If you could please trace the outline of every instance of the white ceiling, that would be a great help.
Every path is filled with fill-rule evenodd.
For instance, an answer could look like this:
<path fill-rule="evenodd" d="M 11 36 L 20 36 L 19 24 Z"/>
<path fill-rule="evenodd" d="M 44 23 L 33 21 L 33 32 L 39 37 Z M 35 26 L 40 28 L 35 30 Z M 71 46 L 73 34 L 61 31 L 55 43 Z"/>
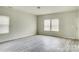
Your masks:
<path fill-rule="evenodd" d="M 26 12 L 36 15 L 40 15 L 53 13 L 62 12 L 74 10 L 78 7 L 74 6 L 40 6 L 40 9 L 37 9 L 37 6 L 12 6 L 12 8 Z"/>

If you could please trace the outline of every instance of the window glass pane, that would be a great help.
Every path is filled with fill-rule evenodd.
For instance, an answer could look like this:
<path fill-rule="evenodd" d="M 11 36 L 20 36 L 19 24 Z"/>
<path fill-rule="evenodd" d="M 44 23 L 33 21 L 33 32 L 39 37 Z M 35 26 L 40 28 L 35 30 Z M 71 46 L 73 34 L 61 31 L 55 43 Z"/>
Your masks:
<path fill-rule="evenodd" d="M 9 22 L 9 17 L 5 16 L 0 16 L 0 24 L 5 24 L 3 25 L 7 24 L 8 26 Z"/>
<path fill-rule="evenodd" d="M 9 17 L 7 16 L 0 16 L 0 34 L 3 33 L 8 33 L 9 31 Z"/>
<path fill-rule="evenodd" d="M 59 31 L 59 19 L 52 19 L 52 22 L 51 27 L 52 25 L 51 30 L 52 31 Z"/>
<path fill-rule="evenodd" d="M 9 32 L 9 28 L 8 25 L 4 25 L 6 26 L 0 26 L 0 33 L 8 33 Z"/>
<path fill-rule="evenodd" d="M 50 19 L 46 19 L 48 20 L 44 20 L 44 31 L 50 31 Z"/>

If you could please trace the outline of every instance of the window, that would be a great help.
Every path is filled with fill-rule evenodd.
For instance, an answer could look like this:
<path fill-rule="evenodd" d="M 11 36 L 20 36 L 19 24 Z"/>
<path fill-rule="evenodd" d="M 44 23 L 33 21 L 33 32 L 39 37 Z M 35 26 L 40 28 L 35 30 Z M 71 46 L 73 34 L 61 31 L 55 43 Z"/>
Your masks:
<path fill-rule="evenodd" d="M 47 19 L 45 20 L 44 21 L 44 31 L 57 31 L 58 33 L 59 29 L 59 19 Z"/>
<path fill-rule="evenodd" d="M 3 33 L 8 33 L 9 31 L 9 17 L 7 16 L 0 16 L 0 34 Z"/>
<path fill-rule="evenodd" d="M 59 20 L 57 19 L 52 19 L 51 23 L 52 21 L 51 27 L 51 31 L 59 31 Z"/>
<path fill-rule="evenodd" d="M 50 19 L 46 19 L 45 21 L 44 19 L 44 31 L 50 31 Z"/>

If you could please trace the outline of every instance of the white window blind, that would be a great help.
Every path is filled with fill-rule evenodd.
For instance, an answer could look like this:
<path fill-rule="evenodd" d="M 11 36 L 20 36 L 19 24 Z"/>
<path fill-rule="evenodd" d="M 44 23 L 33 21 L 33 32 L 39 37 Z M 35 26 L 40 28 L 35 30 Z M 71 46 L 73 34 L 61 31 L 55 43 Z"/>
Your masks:
<path fill-rule="evenodd" d="M 9 33 L 9 17 L 7 16 L 0 16 L 0 34 L 3 33 Z"/>

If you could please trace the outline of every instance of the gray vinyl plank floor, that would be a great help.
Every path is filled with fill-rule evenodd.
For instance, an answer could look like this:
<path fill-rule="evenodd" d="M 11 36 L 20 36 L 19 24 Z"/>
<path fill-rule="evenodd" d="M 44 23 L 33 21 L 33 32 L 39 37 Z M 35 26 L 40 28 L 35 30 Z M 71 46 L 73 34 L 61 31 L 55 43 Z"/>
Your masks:
<path fill-rule="evenodd" d="M 61 38 L 46 36 L 41 35 L 38 35 L 34 36 L 26 37 L 14 40 L 1 43 L 0 44 L 0 52 L 78 52 L 79 50 L 79 41 L 77 40 L 70 40 Z"/>

